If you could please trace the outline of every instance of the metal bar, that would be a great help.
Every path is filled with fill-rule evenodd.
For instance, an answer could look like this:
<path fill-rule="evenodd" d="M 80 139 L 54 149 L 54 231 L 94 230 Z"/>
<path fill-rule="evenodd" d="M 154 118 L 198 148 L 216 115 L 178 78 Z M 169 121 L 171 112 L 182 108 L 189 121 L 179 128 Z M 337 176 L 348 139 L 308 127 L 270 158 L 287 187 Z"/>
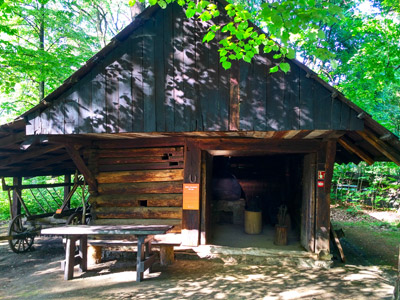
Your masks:
<path fill-rule="evenodd" d="M 39 188 L 38 190 L 39 192 L 46 203 L 49 207 L 51 212 L 52 211 L 54 210 L 49 203 L 46 198 L 43 194 Z"/>
<path fill-rule="evenodd" d="M 38 204 L 41 208 L 43 211 L 43 212 L 47 213 L 47 212 L 38 200 L 34 194 L 32 190 L 33 189 L 29 189 L 29 190 L 31 193 L 33 197 Z"/>

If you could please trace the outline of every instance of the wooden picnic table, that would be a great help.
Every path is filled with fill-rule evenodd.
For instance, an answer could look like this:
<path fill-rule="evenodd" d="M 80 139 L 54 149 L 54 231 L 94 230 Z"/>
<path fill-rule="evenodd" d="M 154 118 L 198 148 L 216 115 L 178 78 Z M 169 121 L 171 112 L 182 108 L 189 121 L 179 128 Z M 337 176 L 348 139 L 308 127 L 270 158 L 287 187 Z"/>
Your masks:
<path fill-rule="evenodd" d="M 69 280 L 73 278 L 74 266 L 79 264 L 79 269 L 82 273 L 87 270 L 87 245 L 88 235 L 105 236 L 119 236 L 119 240 L 121 236 L 130 237 L 137 237 L 137 277 L 136 281 L 140 282 L 143 278 L 144 272 L 151 267 L 155 260 L 155 256 L 151 251 L 151 244 L 154 235 L 164 234 L 174 227 L 170 225 L 81 225 L 74 225 L 72 226 L 65 226 L 42 229 L 40 234 L 47 235 L 60 235 L 66 237 L 66 252 L 65 261 L 61 264 L 64 271 L 64 279 Z M 76 241 L 80 242 L 77 253 Z"/>

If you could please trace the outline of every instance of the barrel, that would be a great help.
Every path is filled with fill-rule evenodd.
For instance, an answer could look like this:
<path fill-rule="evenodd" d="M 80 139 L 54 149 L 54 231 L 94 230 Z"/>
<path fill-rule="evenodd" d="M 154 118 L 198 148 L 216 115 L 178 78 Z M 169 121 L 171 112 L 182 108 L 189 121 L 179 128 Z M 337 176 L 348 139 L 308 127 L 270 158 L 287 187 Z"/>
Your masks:
<path fill-rule="evenodd" d="M 250 234 L 260 234 L 262 230 L 262 215 L 261 211 L 257 212 L 258 211 L 249 211 L 245 210 L 245 233 Z"/>

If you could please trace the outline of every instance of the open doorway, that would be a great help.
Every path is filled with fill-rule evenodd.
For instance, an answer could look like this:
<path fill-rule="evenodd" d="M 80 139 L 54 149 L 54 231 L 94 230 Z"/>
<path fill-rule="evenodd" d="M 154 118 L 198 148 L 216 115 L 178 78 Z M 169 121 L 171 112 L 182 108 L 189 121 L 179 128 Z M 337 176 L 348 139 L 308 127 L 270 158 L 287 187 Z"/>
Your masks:
<path fill-rule="evenodd" d="M 286 249 L 300 250 L 301 211 L 302 199 L 302 184 L 303 155 L 292 155 L 226 156 L 213 156 L 213 163 L 211 191 L 212 197 L 209 198 L 211 203 L 211 226 L 210 243 L 217 245 L 245 248 L 243 247 L 277 248 L 274 242 L 275 226 L 278 222 L 279 210 L 283 208 L 287 211 L 285 222 L 288 227 L 288 243 Z M 261 212 L 261 231 L 258 235 L 245 233 L 245 210 Z"/>

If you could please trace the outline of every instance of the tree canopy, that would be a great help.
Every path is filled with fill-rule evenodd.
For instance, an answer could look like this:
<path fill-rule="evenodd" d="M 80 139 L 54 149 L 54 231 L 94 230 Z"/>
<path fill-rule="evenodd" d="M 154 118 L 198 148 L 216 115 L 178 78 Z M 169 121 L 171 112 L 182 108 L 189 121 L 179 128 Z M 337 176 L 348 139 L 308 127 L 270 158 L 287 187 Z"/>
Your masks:
<path fill-rule="evenodd" d="M 273 52 L 278 65 L 270 70 L 287 72 L 289 67 L 284 58 L 301 60 L 395 133 L 399 133 L 399 83 L 400 61 L 399 48 L 400 32 L 399 3 L 395 0 L 354 0 L 348 1 L 330 0 L 266 0 L 232 0 L 223 8 L 210 1 L 174 0 L 151 0 L 145 5 L 158 5 L 163 8 L 173 1 L 184 7 L 188 18 L 197 18 L 206 21 L 221 14 L 221 8 L 232 18 L 222 26 L 210 26 L 202 42 L 211 41 L 219 30 L 227 36 L 221 42 L 219 51 L 221 65 L 229 69 L 233 60 L 250 62 L 254 55 L 261 52 Z M 128 4 L 137 6 L 134 0 L 107 1 L 93 0 L 20 0 L 16 1 L 4 0 L 0 2 L 0 101 L 1 122 L 7 121 L 33 105 L 58 86 L 74 71 L 103 46 L 133 18 Z"/>

